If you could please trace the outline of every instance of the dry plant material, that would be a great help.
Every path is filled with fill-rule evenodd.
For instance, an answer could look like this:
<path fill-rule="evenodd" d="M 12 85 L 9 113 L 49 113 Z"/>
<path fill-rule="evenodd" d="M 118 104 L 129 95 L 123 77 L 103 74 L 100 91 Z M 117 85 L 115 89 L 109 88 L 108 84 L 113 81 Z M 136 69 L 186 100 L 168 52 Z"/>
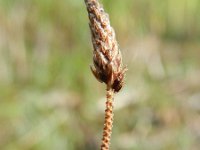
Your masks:
<path fill-rule="evenodd" d="M 104 125 L 102 142 L 101 146 L 101 150 L 109 150 L 110 141 L 113 123 L 113 107 L 114 93 L 118 92 L 122 87 L 123 85 L 124 75 L 127 69 L 123 66 L 121 53 L 119 49 L 118 44 L 116 40 L 114 29 L 110 26 L 110 23 L 108 14 L 104 11 L 103 7 L 99 4 L 98 0 L 85 0 L 85 3 L 87 8 L 89 19 L 89 24 L 91 32 L 93 48 L 94 49 L 93 54 L 93 61 L 94 67 L 91 66 L 91 70 L 94 75 L 98 81 L 103 82 L 107 85 L 107 97 L 105 115 L 105 121 Z"/>

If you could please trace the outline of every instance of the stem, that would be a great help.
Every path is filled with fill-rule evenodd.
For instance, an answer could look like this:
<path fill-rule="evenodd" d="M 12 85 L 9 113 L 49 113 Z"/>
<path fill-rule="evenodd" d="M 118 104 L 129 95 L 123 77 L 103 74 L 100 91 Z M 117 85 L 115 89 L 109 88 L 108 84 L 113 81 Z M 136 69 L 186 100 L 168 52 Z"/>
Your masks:
<path fill-rule="evenodd" d="M 101 147 L 101 150 L 109 150 L 109 148 L 111 136 L 113 124 L 113 115 L 114 117 L 113 111 L 113 107 L 114 93 L 113 89 L 109 88 L 111 89 L 107 89 L 106 97 L 107 97 L 106 105 L 105 114 L 105 119 L 103 131 L 103 135 Z"/>

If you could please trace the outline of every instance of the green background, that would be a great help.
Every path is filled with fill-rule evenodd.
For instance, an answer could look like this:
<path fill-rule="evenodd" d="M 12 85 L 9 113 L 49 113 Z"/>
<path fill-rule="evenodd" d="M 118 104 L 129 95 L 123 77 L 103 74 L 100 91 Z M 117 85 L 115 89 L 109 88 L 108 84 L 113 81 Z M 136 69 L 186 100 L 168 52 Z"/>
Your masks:
<path fill-rule="evenodd" d="M 105 85 L 98 82 L 93 76 L 89 68 L 92 63 L 92 48 L 87 13 L 83 0 L 0 0 L 0 150 L 97 150 L 100 146 L 104 117 Z M 126 76 L 126 82 L 122 91 L 115 96 L 114 123 L 111 145 L 111 150 L 199 150 L 200 144 L 200 26 L 200 0 L 101 0 L 110 16 L 111 23 L 115 30 L 123 57 L 123 61 L 129 70 Z"/>

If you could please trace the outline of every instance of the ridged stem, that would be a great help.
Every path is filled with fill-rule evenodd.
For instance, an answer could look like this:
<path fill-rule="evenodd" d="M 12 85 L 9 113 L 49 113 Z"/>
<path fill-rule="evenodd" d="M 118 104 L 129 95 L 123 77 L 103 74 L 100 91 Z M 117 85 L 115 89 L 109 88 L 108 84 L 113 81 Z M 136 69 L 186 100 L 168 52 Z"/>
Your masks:
<path fill-rule="evenodd" d="M 113 122 L 113 115 L 114 117 L 113 111 L 113 107 L 114 95 L 114 91 L 111 89 L 107 89 L 106 97 L 107 97 L 106 105 L 105 114 L 105 119 L 103 131 L 103 134 L 101 146 L 101 150 L 109 150 L 111 136 L 112 132 Z"/>

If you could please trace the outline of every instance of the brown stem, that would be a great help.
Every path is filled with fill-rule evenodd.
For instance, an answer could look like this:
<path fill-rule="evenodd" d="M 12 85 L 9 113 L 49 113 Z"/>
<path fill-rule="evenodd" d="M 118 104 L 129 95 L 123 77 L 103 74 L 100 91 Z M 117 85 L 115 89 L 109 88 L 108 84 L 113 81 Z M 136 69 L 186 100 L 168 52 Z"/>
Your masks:
<path fill-rule="evenodd" d="M 104 126 L 103 131 L 103 135 L 101 147 L 101 150 L 109 150 L 109 148 L 111 136 L 113 124 L 113 115 L 114 117 L 113 110 L 113 105 L 114 95 L 114 91 L 111 89 L 107 89 L 107 93 L 106 95 L 107 99 L 106 103 L 105 118 Z"/>

